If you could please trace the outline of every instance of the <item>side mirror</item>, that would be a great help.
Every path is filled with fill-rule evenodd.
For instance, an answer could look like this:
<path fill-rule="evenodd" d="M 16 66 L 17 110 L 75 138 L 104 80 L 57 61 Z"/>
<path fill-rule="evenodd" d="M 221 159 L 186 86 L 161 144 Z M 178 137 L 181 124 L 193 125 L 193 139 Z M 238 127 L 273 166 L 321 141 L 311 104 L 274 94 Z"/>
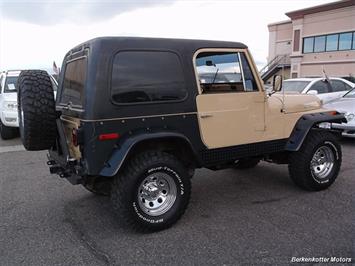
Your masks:
<path fill-rule="evenodd" d="M 310 90 L 306 93 L 312 95 L 317 95 L 318 93 L 318 91 L 316 90 Z"/>
<path fill-rule="evenodd" d="M 281 91 L 282 87 L 282 76 L 280 75 L 274 75 L 273 78 L 273 87 L 272 87 L 274 92 L 278 92 Z"/>

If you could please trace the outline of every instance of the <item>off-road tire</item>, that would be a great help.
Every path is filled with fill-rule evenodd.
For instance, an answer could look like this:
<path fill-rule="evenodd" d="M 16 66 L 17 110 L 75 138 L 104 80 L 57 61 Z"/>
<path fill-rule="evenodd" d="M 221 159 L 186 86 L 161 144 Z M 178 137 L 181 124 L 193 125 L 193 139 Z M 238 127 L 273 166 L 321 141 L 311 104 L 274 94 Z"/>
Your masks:
<path fill-rule="evenodd" d="M 0 122 L 0 133 L 1 139 L 6 140 L 12 139 L 12 138 L 16 137 L 17 133 L 17 132 L 16 128 L 10 127 L 8 127 L 2 124 L 1 120 Z"/>
<path fill-rule="evenodd" d="M 288 166 L 290 177 L 296 185 L 305 190 L 312 191 L 319 191 L 328 188 L 337 178 L 340 168 L 342 160 L 342 153 L 340 144 L 339 144 L 337 136 L 330 132 L 326 131 L 320 131 L 312 130 L 308 135 L 301 147 L 299 151 L 291 153 L 289 157 L 289 164 Z M 327 147 L 326 149 L 332 152 L 334 160 L 334 164 L 328 174 L 324 178 L 319 178 L 311 169 L 311 162 L 314 155 L 322 147 Z"/>
<path fill-rule="evenodd" d="M 112 185 L 111 195 L 111 199 L 113 206 L 119 217 L 120 221 L 134 229 L 142 232 L 159 231 L 167 228 L 179 220 L 187 208 L 189 202 L 191 190 L 191 184 L 187 169 L 177 158 L 170 154 L 158 151 L 147 151 L 134 156 L 125 167 L 115 178 Z M 161 175 L 162 173 L 170 176 L 176 186 L 176 198 L 172 206 L 164 213 L 158 216 L 147 215 L 141 207 L 139 202 L 140 198 L 138 194 L 140 186 L 145 179 L 154 174 Z"/>
<path fill-rule="evenodd" d="M 246 159 L 241 159 L 237 161 L 234 165 L 234 168 L 239 169 L 248 169 L 253 168 L 259 164 L 260 160 L 259 158 L 244 158 Z"/>
<path fill-rule="evenodd" d="M 50 77 L 46 71 L 38 70 L 26 70 L 21 72 L 18 81 L 18 96 L 19 124 L 21 139 L 24 146 L 27 150 L 43 150 L 50 149 L 54 143 L 57 135 L 56 122 L 56 117 L 54 93 Z M 21 114 L 23 110 L 23 115 Z"/>

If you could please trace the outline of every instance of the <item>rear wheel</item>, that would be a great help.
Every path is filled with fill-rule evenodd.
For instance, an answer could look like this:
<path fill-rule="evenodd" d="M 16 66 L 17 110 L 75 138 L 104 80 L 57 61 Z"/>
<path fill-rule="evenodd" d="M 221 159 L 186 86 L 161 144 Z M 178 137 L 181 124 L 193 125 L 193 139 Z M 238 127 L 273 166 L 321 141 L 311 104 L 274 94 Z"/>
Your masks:
<path fill-rule="evenodd" d="M 27 150 L 45 150 L 51 148 L 55 141 L 57 132 L 56 127 L 56 117 L 54 93 L 50 77 L 46 71 L 38 70 L 26 70 L 21 72 L 18 81 L 18 99 L 19 121 L 19 126 L 21 138 L 24 146 Z"/>
<path fill-rule="evenodd" d="M 17 129 L 12 127 L 8 127 L 2 124 L 1 120 L 0 123 L 0 135 L 3 140 L 6 140 L 11 139 L 15 137 L 16 137 L 17 131 Z"/>
<path fill-rule="evenodd" d="M 189 202 L 191 186 L 190 179 L 187 169 L 174 156 L 170 154 L 158 151 L 151 151 L 142 153 L 134 157 L 120 174 L 115 178 L 112 186 L 111 195 L 112 203 L 120 218 L 135 229 L 141 231 L 155 231 L 164 229 L 169 227 L 177 221 L 185 211 Z"/>
<path fill-rule="evenodd" d="M 341 148 L 335 135 L 326 131 L 314 131 L 309 133 L 300 150 L 290 154 L 289 169 L 290 176 L 296 185 L 306 190 L 315 191 L 326 189 L 334 182 L 338 175 L 341 166 L 342 156 Z"/>

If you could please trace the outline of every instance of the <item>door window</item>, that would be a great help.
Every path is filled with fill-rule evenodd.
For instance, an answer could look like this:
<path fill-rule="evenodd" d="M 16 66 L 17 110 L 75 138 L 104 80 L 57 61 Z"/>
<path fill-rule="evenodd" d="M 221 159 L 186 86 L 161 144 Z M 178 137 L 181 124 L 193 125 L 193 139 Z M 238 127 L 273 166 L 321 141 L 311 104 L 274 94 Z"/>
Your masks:
<path fill-rule="evenodd" d="M 257 91 L 258 89 L 256 82 L 252 73 L 252 71 L 249 63 L 244 53 L 240 53 L 241 62 L 244 76 L 245 84 L 245 91 Z"/>
<path fill-rule="evenodd" d="M 310 90 L 315 90 L 319 93 L 318 94 L 326 93 L 330 93 L 331 91 L 331 89 L 328 82 L 326 81 L 318 81 L 312 86 L 311 86 Z"/>
<path fill-rule="evenodd" d="M 347 84 L 339 80 L 331 80 L 331 85 L 334 92 L 346 91 L 351 89 L 351 87 Z"/>
<path fill-rule="evenodd" d="M 196 56 L 196 69 L 200 86 L 203 93 L 223 93 L 236 92 L 257 91 L 258 89 L 256 83 L 249 65 L 244 54 L 236 52 L 202 52 Z"/>

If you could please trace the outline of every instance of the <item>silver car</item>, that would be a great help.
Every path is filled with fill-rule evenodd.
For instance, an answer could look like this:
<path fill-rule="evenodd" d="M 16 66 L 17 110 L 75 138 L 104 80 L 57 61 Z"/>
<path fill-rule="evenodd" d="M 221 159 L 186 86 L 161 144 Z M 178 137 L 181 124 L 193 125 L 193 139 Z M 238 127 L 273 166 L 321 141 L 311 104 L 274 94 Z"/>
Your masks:
<path fill-rule="evenodd" d="M 343 129 L 343 135 L 349 137 L 354 137 L 355 139 L 355 88 L 346 93 L 343 97 L 332 101 L 324 105 L 324 107 L 337 110 L 338 112 L 345 113 L 345 116 L 348 122 L 348 123 L 337 124 L 333 124 L 333 127 L 336 128 Z"/>

